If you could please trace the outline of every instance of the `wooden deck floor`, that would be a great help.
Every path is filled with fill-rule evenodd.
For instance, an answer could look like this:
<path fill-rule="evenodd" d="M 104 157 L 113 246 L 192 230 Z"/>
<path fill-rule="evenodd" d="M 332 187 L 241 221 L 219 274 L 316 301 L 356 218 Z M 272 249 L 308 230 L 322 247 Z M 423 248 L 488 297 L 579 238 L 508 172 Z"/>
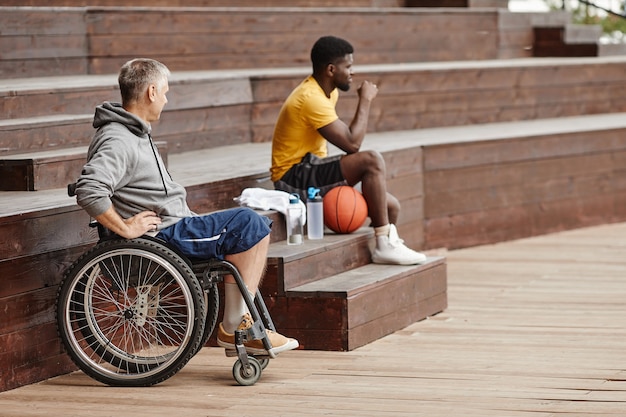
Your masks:
<path fill-rule="evenodd" d="M 448 252 L 449 307 L 445 312 L 351 352 L 288 351 L 270 363 L 255 387 L 237 387 L 231 376 L 232 359 L 226 358 L 219 348 L 205 348 L 178 375 L 156 387 L 136 389 L 108 388 L 78 372 L 0 394 L 0 416 L 37 416 L 269 416 L 481 416 L 536 416 L 626 416 L 626 224 L 615 224 Z"/>

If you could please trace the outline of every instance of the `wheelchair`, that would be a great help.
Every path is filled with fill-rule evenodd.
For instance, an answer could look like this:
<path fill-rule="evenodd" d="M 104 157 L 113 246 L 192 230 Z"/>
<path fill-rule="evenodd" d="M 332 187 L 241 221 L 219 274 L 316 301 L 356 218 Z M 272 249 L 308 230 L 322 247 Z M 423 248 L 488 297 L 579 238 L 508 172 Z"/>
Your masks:
<path fill-rule="evenodd" d="M 98 228 L 99 241 L 72 264 L 65 273 L 59 288 L 57 299 L 57 321 L 60 338 L 67 353 L 80 370 L 92 378 L 107 385 L 135 387 L 156 385 L 175 375 L 207 342 L 216 326 L 219 310 L 219 296 L 218 285 L 227 274 L 234 277 L 254 321 L 252 329 L 235 331 L 235 350 L 226 350 L 226 356 L 238 357 L 231 370 L 237 384 L 248 386 L 257 383 L 270 358 L 274 358 L 266 330 L 276 330 L 260 292 L 250 295 L 238 270 L 232 263 L 222 260 L 190 260 L 169 244 L 150 236 L 128 239 L 117 236 L 93 220 L 89 225 Z M 268 355 L 248 355 L 244 343 L 250 340 L 261 340 Z M 67 193 L 73 197 L 75 185 L 70 183 Z"/>

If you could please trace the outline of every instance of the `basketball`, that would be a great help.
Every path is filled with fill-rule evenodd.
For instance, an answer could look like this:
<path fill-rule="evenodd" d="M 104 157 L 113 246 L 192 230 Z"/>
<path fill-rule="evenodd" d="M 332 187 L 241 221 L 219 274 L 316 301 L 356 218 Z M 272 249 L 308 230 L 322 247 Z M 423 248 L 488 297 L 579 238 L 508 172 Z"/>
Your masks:
<path fill-rule="evenodd" d="M 333 231 L 340 234 L 346 234 L 351 233 L 360 228 L 365 221 L 368 215 L 367 205 L 365 200 L 361 193 L 350 186 L 341 186 L 331 189 L 323 198 L 323 204 L 324 222 L 327 227 Z"/>

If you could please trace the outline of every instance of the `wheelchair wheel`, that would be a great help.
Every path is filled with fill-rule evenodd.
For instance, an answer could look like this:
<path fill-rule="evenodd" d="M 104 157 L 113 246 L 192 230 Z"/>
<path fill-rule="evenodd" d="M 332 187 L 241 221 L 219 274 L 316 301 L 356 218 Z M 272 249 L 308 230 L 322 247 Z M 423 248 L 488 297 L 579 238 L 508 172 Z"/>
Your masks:
<path fill-rule="evenodd" d="M 217 322 L 219 310 L 219 292 L 216 284 L 212 284 L 208 288 L 204 290 L 204 297 L 206 308 L 206 314 L 204 328 L 200 343 L 198 345 L 194 354 L 200 351 L 200 350 L 208 341 L 215 328 Z"/>
<path fill-rule="evenodd" d="M 249 386 L 253 385 L 260 379 L 262 371 L 262 367 L 260 363 L 256 358 L 249 356 L 248 359 L 248 366 L 244 365 L 240 359 L 239 359 L 234 363 L 232 371 L 234 379 L 242 386 Z"/>
<path fill-rule="evenodd" d="M 183 259 L 165 246 L 148 239 L 139 238 L 128 240 L 116 240 L 101 242 L 78 259 L 68 270 L 60 287 L 57 302 L 57 317 L 60 337 L 71 358 L 80 369 L 95 380 L 114 386 L 150 386 L 166 380 L 177 373 L 199 349 L 203 338 L 206 315 L 205 295 L 196 277 Z"/>

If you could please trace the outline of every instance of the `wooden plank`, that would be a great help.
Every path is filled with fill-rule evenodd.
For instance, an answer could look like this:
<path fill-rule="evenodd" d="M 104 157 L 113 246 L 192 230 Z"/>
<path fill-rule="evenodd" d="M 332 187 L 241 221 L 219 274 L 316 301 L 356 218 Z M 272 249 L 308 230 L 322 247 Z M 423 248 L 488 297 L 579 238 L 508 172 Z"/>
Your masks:
<path fill-rule="evenodd" d="M 443 215 L 535 203 L 539 201 L 548 202 L 561 199 L 567 199 L 577 196 L 581 198 L 592 197 L 605 192 L 607 188 L 616 190 L 609 178 L 613 171 L 612 157 L 608 153 L 583 157 L 538 160 L 526 163 L 485 166 L 437 175 L 438 179 L 431 182 L 431 176 L 427 178 L 428 188 L 425 209 L 426 216 L 435 215 Z M 449 183 L 449 188 L 444 185 Z"/>
<path fill-rule="evenodd" d="M 24 8 L 4 8 L 0 14 L 0 25 L 3 29 L 2 34 L 10 36 L 31 35 L 77 35 L 81 36 L 85 34 L 84 11 L 77 9 L 49 8 L 40 9 Z"/>
<path fill-rule="evenodd" d="M 14 78 L 26 76 L 85 73 L 87 66 L 87 43 L 86 29 L 83 10 L 63 9 L 3 8 L 0 14 L 0 27 L 2 27 L 2 36 L 0 36 L 0 48 L 2 55 L 0 62 L 0 78 Z"/>
<path fill-rule="evenodd" d="M 74 204 L 74 208 L 61 209 L 57 212 L 36 211 L 32 216 L 27 213 L 0 217 L 0 235 L 5 237 L 0 244 L 0 259 L 11 259 L 17 257 L 34 255 L 82 244 L 86 244 L 94 241 L 94 230 L 88 227 L 89 216 Z M 10 204 L 11 200 L 7 200 L 4 204 Z M 68 196 L 64 198 L 71 201 Z M 61 193 L 61 190 L 54 190 Z"/>
<path fill-rule="evenodd" d="M 396 331 L 417 322 L 424 320 L 445 310 L 447 306 L 447 294 L 445 291 L 425 299 L 420 299 L 417 305 L 412 305 L 405 308 L 399 308 L 390 314 L 382 318 L 377 319 L 352 328 L 348 334 L 347 350 L 353 350 L 371 343 L 372 340 L 376 340 L 384 337 Z"/>
<path fill-rule="evenodd" d="M 45 77 L 54 76 L 81 75 L 87 73 L 88 63 L 84 57 L 78 58 L 68 58 L 61 61 L 55 58 L 45 59 L 11 60 L 12 61 L 0 60 L 0 76 L 4 79 L 8 79 L 26 77 Z"/>
<path fill-rule="evenodd" d="M 37 118 L 0 121 L 0 152 L 2 156 L 20 153 L 42 151 L 54 148 L 63 147 L 88 146 L 94 131 L 92 125 L 93 115 L 88 115 L 72 115 L 57 117 L 52 116 Z"/>
<path fill-rule="evenodd" d="M 56 299 L 57 286 L 52 286 L 21 294 L 5 297 L 1 300 L 6 305 L 11 305 L 16 308 L 6 309 L 0 312 L 1 323 L 0 328 L 0 334 L 8 334 L 44 323 L 55 321 L 54 314 L 56 307 L 55 301 Z"/>
<path fill-rule="evenodd" d="M 620 192 L 613 195 L 600 194 L 586 198 L 577 198 L 517 206 L 511 206 L 496 210 L 485 210 L 462 214 L 440 217 L 430 217 L 425 222 L 425 236 L 426 246 L 430 248 L 444 247 L 457 248 L 493 243 L 509 239 L 515 239 L 579 227 L 584 227 L 618 221 L 623 210 L 618 203 L 624 201 L 624 192 Z"/>
<path fill-rule="evenodd" d="M 200 68 L 246 68 L 309 65 L 308 49 L 301 46 L 340 25 L 348 12 L 353 23 L 344 37 L 351 39 L 359 53 L 359 63 L 396 62 L 463 59 L 484 59 L 497 57 L 497 14 L 492 12 L 468 13 L 422 14 L 406 9 L 401 13 L 385 13 L 385 19 L 379 19 L 380 12 L 374 10 L 320 9 L 313 10 L 297 9 L 273 10 L 254 9 L 233 11 L 224 9 L 188 10 L 105 10 L 92 9 L 88 12 L 90 47 L 90 71 L 94 73 L 113 72 L 137 50 L 149 51 L 147 54 L 163 61 L 174 70 L 190 70 Z M 387 27 L 394 27 L 394 36 L 380 36 L 388 32 Z M 291 33 L 289 39 L 275 34 L 278 27 L 280 33 Z M 435 36 L 438 30 L 447 31 L 447 37 Z M 428 48 L 434 42 L 440 44 L 440 48 Z"/>
<path fill-rule="evenodd" d="M 48 252 L 38 255 L 7 259 L 0 262 L 0 276 L 3 277 L 0 289 L 0 299 L 13 295 L 34 291 L 38 289 L 58 285 L 62 275 L 66 269 L 72 263 L 93 244 L 87 244 L 61 250 Z"/>
<path fill-rule="evenodd" d="M 68 35 L 38 35 L 28 34 L 20 36 L 7 36 L 3 33 L 0 37 L 0 50 L 9 52 L 3 52 L 2 57 L 3 60 L 26 60 L 49 59 L 80 58 L 84 59 L 87 54 L 87 49 L 86 38 L 84 34 Z"/>
<path fill-rule="evenodd" d="M 602 65 L 563 65 L 564 70 L 553 63 L 544 65 L 526 64 L 522 70 L 492 63 L 480 63 L 479 70 L 470 64 L 441 66 L 435 70 L 426 65 L 391 66 L 382 72 L 377 66 L 363 67 L 355 77 L 357 83 L 368 78 L 380 85 L 381 93 L 372 106 L 368 128 L 370 132 L 521 120 L 584 114 L 599 114 L 626 110 L 626 99 L 612 93 L 625 87 L 614 64 L 609 62 Z M 262 71 L 251 75 L 244 72 L 234 76 L 209 71 L 197 73 L 174 72 L 171 83 L 172 98 L 166 107 L 160 123 L 155 123 L 155 133 L 172 142 L 172 151 L 177 152 L 246 141 L 261 142 L 271 140 L 274 124 L 283 99 L 308 72 L 304 68 L 292 72 Z M 48 83 L 42 80 L 28 84 L 23 82 L 15 86 L 6 86 L 0 106 L 8 117 L 40 115 L 52 111 L 56 113 L 73 112 L 83 118 L 88 117 L 84 112 L 105 100 L 119 100 L 117 87 L 113 76 L 87 76 L 78 78 L 50 78 Z M 51 133 L 42 133 L 33 122 L 31 132 L 28 123 L 24 122 L 21 145 L 6 145 L 6 152 L 11 152 L 12 146 L 33 146 L 39 140 L 48 140 L 50 145 L 60 135 L 53 131 L 60 128 L 50 125 Z M 339 116 L 347 120 L 352 118 L 357 94 L 353 91 L 343 95 L 338 106 Z M 277 84 L 277 93 L 269 93 L 273 84 Z M 607 70 L 606 77 L 597 72 L 603 69 Z M 581 125 L 581 131 L 591 129 Z M 546 85 L 544 79 L 555 84 Z M 11 129 L 20 127 L 16 122 Z"/>
<path fill-rule="evenodd" d="M 0 335 L 0 344 L 3 348 L 0 354 L 0 371 L 4 377 L 0 380 L 0 391 L 6 391 L 36 381 L 44 380 L 54 375 L 59 375 L 74 371 L 76 368 L 67 355 L 61 352 L 60 341 L 57 334 L 56 323 L 47 322 L 24 330 Z M 28 343 L 23 343 L 23 340 L 28 340 Z"/>
<path fill-rule="evenodd" d="M 169 150 L 173 153 L 187 152 L 202 149 L 206 149 L 251 142 L 251 136 L 249 126 L 248 128 L 251 105 L 247 104 L 234 105 L 198 108 L 194 109 L 165 111 L 159 122 L 154 124 L 154 137 L 167 142 Z"/>

